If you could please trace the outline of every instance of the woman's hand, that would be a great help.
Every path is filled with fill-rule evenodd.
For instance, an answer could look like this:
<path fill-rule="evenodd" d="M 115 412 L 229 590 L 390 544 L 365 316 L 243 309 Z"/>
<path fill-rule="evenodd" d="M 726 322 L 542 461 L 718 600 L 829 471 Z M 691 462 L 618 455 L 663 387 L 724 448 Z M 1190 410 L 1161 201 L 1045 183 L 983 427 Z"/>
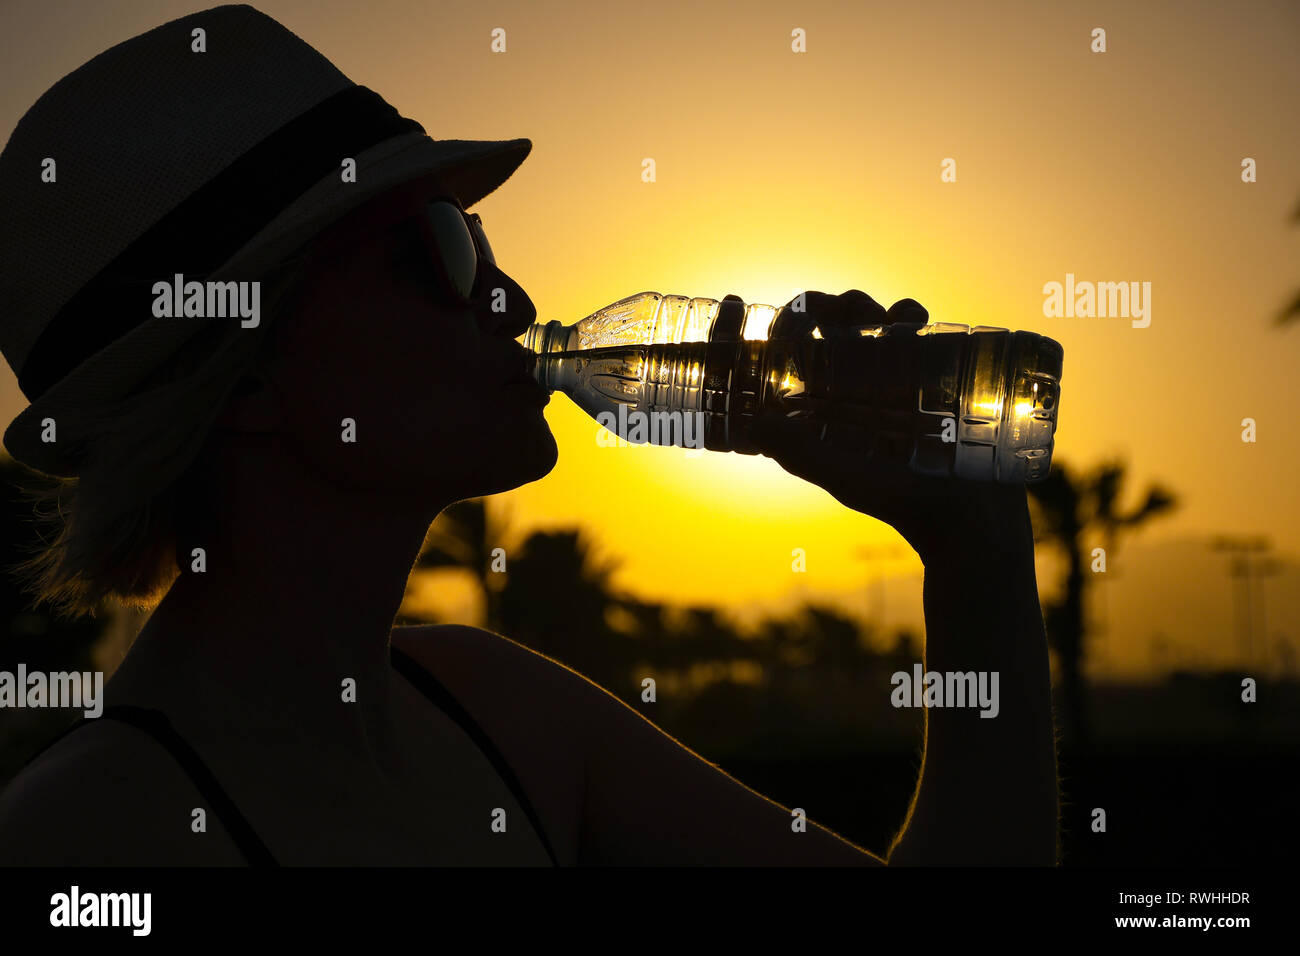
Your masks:
<path fill-rule="evenodd" d="M 823 420 L 818 413 L 792 419 L 779 412 L 753 423 L 749 439 L 788 471 L 822 487 L 848 507 L 887 522 L 902 534 L 924 562 L 925 669 L 942 673 L 977 671 L 1000 676 L 998 719 L 964 706 L 926 710 L 923 770 L 904 832 L 895 839 L 887 858 L 890 865 L 1051 865 L 1055 864 L 1059 808 L 1048 651 L 1035 574 L 1033 541 L 1025 486 L 936 478 L 915 474 L 903 464 L 869 460 L 863 435 L 846 422 Z M 806 293 L 808 311 L 773 332 L 778 336 L 808 334 L 815 323 L 825 338 L 857 334 L 854 325 L 928 321 L 928 313 L 912 300 L 903 300 L 887 311 L 856 289 L 840 296 Z"/>
<path fill-rule="evenodd" d="M 794 418 L 777 411 L 756 419 L 749 431 L 750 440 L 788 472 L 820 486 L 849 508 L 882 520 L 897 529 L 927 564 L 1009 549 L 1033 548 L 1025 486 L 916 475 L 902 464 L 863 458 L 863 436 L 854 433 L 862 426 L 827 419 L 814 412 L 799 412 Z M 862 291 L 852 290 L 838 296 L 817 292 L 805 293 L 806 313 L 793 313 L 788 303 L 782 317 L 800 315 L 799 329 L 785 324 L 772 335 L 809 334 L 815 325 L 826 339 L 856 332 L 858 326 L 899 322 L 927 323 L 929 313 L 913 299 L 900 300 L 887 310 Z"/>

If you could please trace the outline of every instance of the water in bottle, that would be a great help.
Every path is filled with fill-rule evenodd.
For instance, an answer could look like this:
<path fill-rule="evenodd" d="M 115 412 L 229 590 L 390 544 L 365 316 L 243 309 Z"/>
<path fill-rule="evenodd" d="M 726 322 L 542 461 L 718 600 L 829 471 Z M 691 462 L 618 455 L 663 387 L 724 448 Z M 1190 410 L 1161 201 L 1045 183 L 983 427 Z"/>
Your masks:
<path fill-rule="evenodd" d="M 746 433 L 755 416 L 776 410 L 817 412 L 849 453 L 893 459 L 922 474 L 984 481 L 1035 482 L 1048 476 L 1059 407 L 1063 350 L 1056 341 L 1035 333 L 947 323 L 891 323 L 815 330 L 791 308 L 645 292 L 616 302 L 569 326 L 553 321 L 533 325 L 518 341 L 538 354 L 534 372 L 544 388 L 562 391 L 594 418 L 629 441 L 758 454 Z"/>

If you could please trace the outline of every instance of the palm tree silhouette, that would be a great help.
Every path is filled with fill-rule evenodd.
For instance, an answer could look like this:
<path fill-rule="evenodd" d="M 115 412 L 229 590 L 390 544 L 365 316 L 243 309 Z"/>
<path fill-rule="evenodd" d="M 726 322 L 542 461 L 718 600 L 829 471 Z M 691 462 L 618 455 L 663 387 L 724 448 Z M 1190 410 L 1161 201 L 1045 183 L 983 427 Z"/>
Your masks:
<path fill-rule="evenodd" d="M 1057 460 L 1044 482 L 1028 485 L 1035 511 L 1035 540 L 1053 542 L 1063 550 L 1067 561 L 1064 595 L 1043 609 L 1048 638 L 1057 653 L 1061 669 L 1061 710 L 1063 737 L 1079 751 L 1086 751 L 1091 745 L 1082 674 L 1086 650 L 1085 593 L 1091 581 L 1085 570 L 1088 566 L 1091 549 L 1099 539 L 1109 561 L 1121 536 L 1175 507 L 1176 498 L 1159 484 L 1150 486 L 1141 505 L 1124 511 L 1118 504 L 1126 476 L 1126 466 L 1118 461 L 1102 464 L 1090 473 L 1079 475 Z"/>
<path fill-rule="evenodd" d="M 473 576 L 484 598 L 485 628 L 500 632 L 502 594 L 505 584 L 505 574 L 493 570 L 496 548 L 505 548 L 509 522 L 507 518 L 494 515 L 483 497 L 458 501 L 441 513 L 431 526 L 414 569 L 424 571 L 453 568 L 466 570 Z"/>
<path fill-rule="evenodd" d="M 502 633 L 573 668 L 620 695 L 628 690 L 632 666 L 642 645 L 614 626 L 623 603 L 612 591 L 610 580 L 618 561 L 597 559 L 585 534 L 578 527 L 534 532 L 512 553 L 499 605 Z"/>
<path fill-rule="evenodd" d="M 647 641 L 639 642 L 616 626 L 620 618 L 639 624 L 658 621 L 662 607 L 614 595 L 609 581 L 618 562 L 597 560 L 586 536 L 577 528 L 532 532 L 522 543 L 507 545 L 509 519 L 494 512 L 483 497 L 459 501 L 443 511 L 431 526 L 414 571 L 460 569 L 471 573 L 484 598 L 484 626 L 575 668 L 601 685 L 626 691 L 636 657 L 646 657 Z M 664 650 L 662 641 L 651 641 L 651 653 Z M 646 636 L 639 626 L 634 634 Z"/>
<path fill-rule="evenodd" d="M 1300 291 L 1298 291 L 1295 297 L 1289 305 L 1281 311 L 1277 318 L 1277 324 L 1282 325 L 1286 325 L 1293 321 L 1300 320 Z M 1298 203 L 1290 218 L 1293 223 L 1300 224 L 1300 203 Z"/>

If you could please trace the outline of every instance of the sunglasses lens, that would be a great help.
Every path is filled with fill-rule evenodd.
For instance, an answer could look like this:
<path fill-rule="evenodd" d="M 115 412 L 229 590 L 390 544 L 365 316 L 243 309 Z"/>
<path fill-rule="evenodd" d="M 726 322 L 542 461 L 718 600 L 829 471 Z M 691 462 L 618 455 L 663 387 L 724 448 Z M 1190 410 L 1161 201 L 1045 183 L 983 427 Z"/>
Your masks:
<path fill-rule="evenodd" d="M 473 238 L 460 211 L 449 202 L 433 202 L 427 206 L 427 216 L 449 279 L 457 294 L 466 299 L 471 297 L 477 270 L 477 252 Z"/>

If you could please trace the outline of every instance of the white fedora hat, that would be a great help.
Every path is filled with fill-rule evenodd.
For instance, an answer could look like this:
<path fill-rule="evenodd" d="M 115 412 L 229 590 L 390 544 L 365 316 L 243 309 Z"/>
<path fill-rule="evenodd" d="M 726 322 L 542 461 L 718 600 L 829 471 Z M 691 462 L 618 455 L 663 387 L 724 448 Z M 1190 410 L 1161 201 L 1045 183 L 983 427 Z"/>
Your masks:
<path fill-rule="evenodd" d="M 125 397 L 199 330 L 228 318 L 156 318 L 151 285 L 181 272 L 187 281 L 253 280 L 345 213 L 392 187 L 436 173 L 468 208 L 502 184 L 529 154 L 531 141 L 434 140 L 372 91 L 351 81 L 317 51 L 276 21 L 247 5 L 227 5 L 181 17 L 113 47 L 54 84 L 21 119 L 0 156 L 0 347 L 31 404 L 6 429 L 3 443 L 14 458 L 49 475 L 76 476 L 80 449 L 42 439 L 42 421 L 73 416 Z M 344 181 L 343 163 L 355 159 L 355 181 Z M 197 52 L 194 31 L 202 29 L 205 51 Z"/>

